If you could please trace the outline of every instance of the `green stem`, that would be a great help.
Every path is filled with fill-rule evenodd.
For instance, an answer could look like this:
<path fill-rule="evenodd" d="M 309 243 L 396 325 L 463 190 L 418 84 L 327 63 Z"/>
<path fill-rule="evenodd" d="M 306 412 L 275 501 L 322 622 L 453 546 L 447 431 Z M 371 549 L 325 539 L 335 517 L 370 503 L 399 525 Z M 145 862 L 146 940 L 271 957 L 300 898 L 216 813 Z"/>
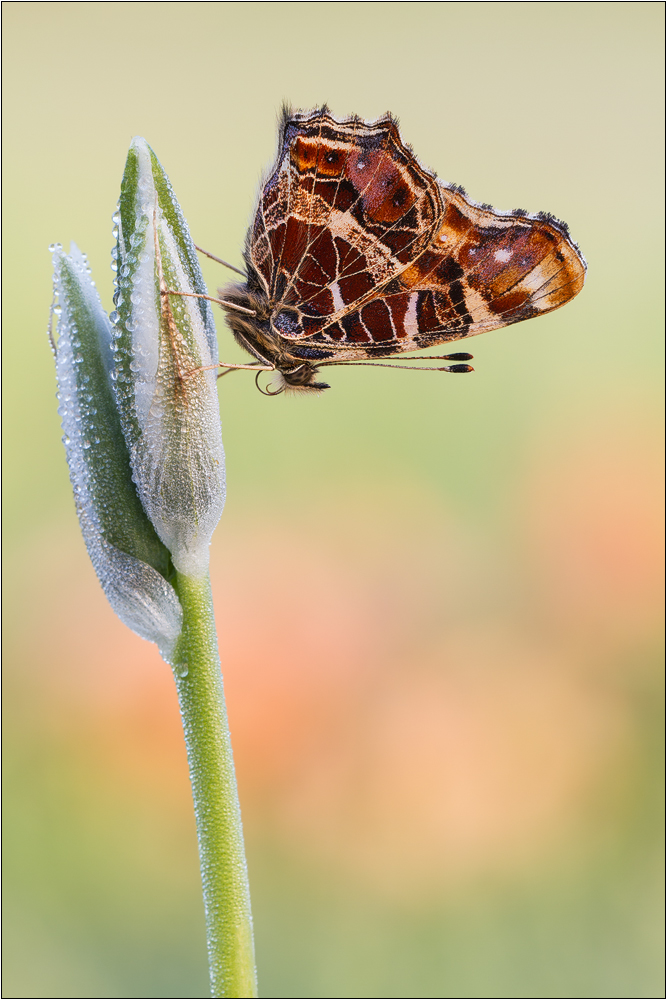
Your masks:
<path fill-rule="evenodd" d="M 212 998 L 255 998 L 257 993 L 251 909 L 240 811 L 222 681 L 210 587 L 208 576 L 200 580 L 177 574 L 175 585 L 183 610 L 183 630 L 177 646 L 174 668 L 185 737 L 196 819 L 205 910 Z"/>

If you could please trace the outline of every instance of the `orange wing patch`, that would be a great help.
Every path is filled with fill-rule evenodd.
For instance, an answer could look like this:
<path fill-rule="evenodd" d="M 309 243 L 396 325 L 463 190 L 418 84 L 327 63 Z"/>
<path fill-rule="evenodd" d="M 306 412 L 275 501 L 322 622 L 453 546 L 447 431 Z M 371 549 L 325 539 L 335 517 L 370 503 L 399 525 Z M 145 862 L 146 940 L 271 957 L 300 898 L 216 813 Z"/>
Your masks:
<path fill-rule="evenodd" d="M 437 290 L 442 286 L 441 273 L 445 271 L 445 285 L 454 261 L 460 267 L 465 299 L 471 319 L 466 337 L 556 309 L 574 297 L 583 287 L 586 271 L 585 262 L 564 225 L 548 215 L 529 216 L 523 213 L 504 214 L 470 202 L 460 190 L 443 187 L 444 213 L 431 243 L 423 255 L 400 278 L 406 288 L 430 288 Z"/>

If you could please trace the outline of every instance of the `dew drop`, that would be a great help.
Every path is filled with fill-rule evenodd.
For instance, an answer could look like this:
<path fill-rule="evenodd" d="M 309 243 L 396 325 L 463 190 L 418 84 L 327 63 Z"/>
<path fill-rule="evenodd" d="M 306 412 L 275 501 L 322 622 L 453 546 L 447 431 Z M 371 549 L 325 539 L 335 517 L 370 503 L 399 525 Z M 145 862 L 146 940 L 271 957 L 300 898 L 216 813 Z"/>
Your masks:
<path fill-rule="evenodd" d="M 176 671 L 179 677 L 184 678 L 188 676 L 189 670 L 189 666 L 187 662 L 183 662 L 176 666 Z"/>

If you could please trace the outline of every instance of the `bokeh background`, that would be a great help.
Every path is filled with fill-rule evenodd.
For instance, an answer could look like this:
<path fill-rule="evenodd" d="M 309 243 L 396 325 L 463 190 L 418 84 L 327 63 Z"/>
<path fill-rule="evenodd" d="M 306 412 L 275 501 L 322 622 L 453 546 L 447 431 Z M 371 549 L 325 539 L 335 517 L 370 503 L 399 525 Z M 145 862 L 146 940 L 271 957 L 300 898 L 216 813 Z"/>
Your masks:
<path fill-rule="evenodd" d="M 237 263 L 261 173 L 274 156 L 276 114 L 283 98 L 304 109 L 326 100 L 337 115 L 395 113 L 422 161 L 499 209 L 549 210 L 569 223 L 590 264 L 585 291 L 560 312 L 473 340 L 476 373 L 464 379 L 416 372 L 332 370 L 332 390 L 315 399 L 266 399 L 241 372 L 219 383 L 230 497 L 212 547 L 212 576 L 249 858 L 261 992 L 264 997 L 661 997 L 660 793 L 662 174 L 662 3 L 4 3 L 5 908 L 5 997 L 204 997 L 207 977 L 195 834 L 174 684 L 157 651 L 117 622 L 101 593 L 78 531 L 57 419 L 53 365 L 45 334 L 51 295 L 49 243 L 73 239 L 88 254 L 105 304 L 111 309 L 111 223 L 128 143 L 135 133 L 147 137 L 167 170 L 197 243 Z M 222 321 L 218 322 L 223 359 L 240 358 Z M 205 278 L 213 289 L 229 275 L 205 260 Z"/>

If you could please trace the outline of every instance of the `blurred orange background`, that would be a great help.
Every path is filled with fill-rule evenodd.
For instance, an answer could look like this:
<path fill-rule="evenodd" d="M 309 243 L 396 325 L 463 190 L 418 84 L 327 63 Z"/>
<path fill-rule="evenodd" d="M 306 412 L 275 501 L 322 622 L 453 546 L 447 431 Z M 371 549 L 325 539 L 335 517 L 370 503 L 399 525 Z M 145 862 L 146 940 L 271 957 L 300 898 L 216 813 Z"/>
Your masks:
<path fill-rule="evenodd" d="M 73 239 L 88 253 L 103 300 L 110 309 L 111 220 L 131 135 L 145 135 L 170 176 L 197 243 L 237 263 L 259 176 L 274 154 L 274 119 L 280 100 L 373 118 L 390 107 L 422 160 L 481 200 L 565 217 L 589 262 L 587 286 L 576 300 L 555 314 L 471 341 L 476 373 L 464 379 L 418 373 L 334 371 L 331 390 L 315 400 L 264 399 L 242 372 L 220 382 L 229 499 L 212 547 L 212 581 L 248 852 L 262 997 L 594 997 L 661 996 L 662 299 L 662 4 L 276 3 L 9 3 L 5 4 L 5 276 L 5 976 L 5 997 L 199 997 L 207 995 L 205 945 L 193 816 L 174 684 L 156 650 L 117 622 L 102 595 L 78 532 L 58 425 L 52 364 L 45 335 L 51 294 L 48 243 Z M 220 321 L 221 357 L 241 357 Z M 206 260 L 209 288 L 228 279 Z"/>

